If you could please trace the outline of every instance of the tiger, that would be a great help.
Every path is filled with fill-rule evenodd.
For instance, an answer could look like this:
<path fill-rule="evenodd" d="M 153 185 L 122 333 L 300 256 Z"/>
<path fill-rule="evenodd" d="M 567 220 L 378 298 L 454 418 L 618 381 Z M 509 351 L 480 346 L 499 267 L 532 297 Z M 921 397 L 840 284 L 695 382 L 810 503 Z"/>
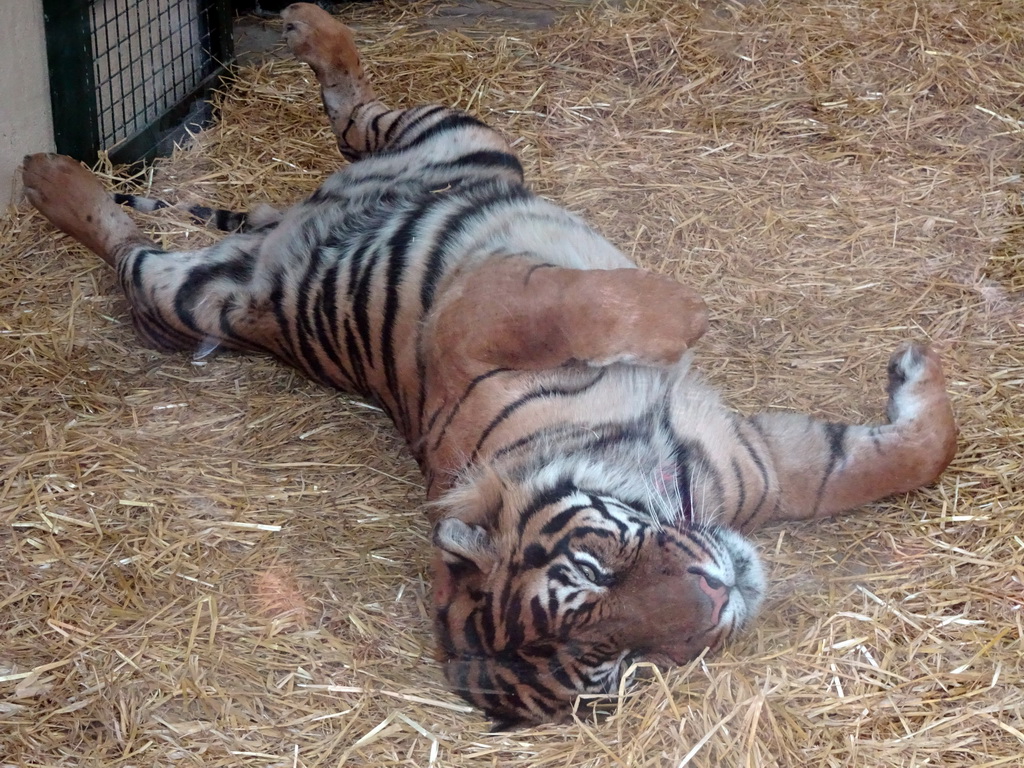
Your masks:
<path fill-rule="evenodd" d="M 693 347 L 709 327 L 709 309 L 695 288 L 637 266 L 578 216 L 529 191 L 522 166 L 501 133 L 461 110 L 436 105 L 391 109 L 376 98 L 349 28 L 317 6 L 298 2 L 283 11 L 285 43 L 317 77 L 324 109 L 345 164 L 305 199 L 194 252 L 166 252 L 143 234 L 92 173 L 69 157 L 40 153 L 24 158 L 23 175 L 28 199 L 52 224 L 86 246 L 116 270 L 136 332 L 146 345 L 174 352 L 211 347 L 270 355 L 320 383 L 369 399 L 390 416 L 422 471 L 432 532 L 432 607 L 438 659 L 450 688 L 490 718 L 495 730 L 573 720 L 580 698 L 613 694 L 634 662 L 677 666 L 720 648 L 754 620 L 768 588 L 763 562 L 748 535 L 769 523 L 821 519 L 935 482 L 956 454 L 957 428 L 938 353 L 924 343 L 904 343 L 888 363 L 886 423 L 846 424 L 776 410 L 745 416 L 729 408 L 695 368 Z"/>

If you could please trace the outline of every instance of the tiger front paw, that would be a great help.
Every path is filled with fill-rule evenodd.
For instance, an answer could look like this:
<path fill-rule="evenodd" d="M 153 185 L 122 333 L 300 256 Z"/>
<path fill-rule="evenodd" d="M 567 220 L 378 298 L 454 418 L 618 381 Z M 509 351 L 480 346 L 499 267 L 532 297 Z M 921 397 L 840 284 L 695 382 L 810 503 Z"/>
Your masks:
<path fill-rule="evenodd" d="M 919 466 L 923 474 L 929 476 L 921 485 L 933 481 L 946 467 L 955 455 L 958 429 L 947 392 L 940 359 L 936 352 L 926 345 L 910 343 L 899 348 L 891 357 L 888 366 L 888 399 L 887 413 L 890 423 L 902 427 L 920 447 Z"/>
<path fill-rule="evenodd" d="M 639 269 L 585 272 L 589 285 L 589 301 L 586 314 L 580 322 L 582 338 L 596 337 L 590 342 L 596 353 L 586 357 L 590 362 L 602 365 L 618 362 L 654 366 L 674 366 L 708 329 L 708 309 L 701 296 L 693 289 L 669 277 Z"/>

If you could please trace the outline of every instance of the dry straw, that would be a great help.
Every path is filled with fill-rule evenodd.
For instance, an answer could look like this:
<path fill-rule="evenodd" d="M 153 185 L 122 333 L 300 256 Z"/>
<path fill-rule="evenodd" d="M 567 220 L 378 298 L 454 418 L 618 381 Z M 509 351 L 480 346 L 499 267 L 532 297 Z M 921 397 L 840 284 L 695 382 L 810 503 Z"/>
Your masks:
<path fill-rule="evenodd" d="M 542 32 L 491 23 L 468 31 L 430 2 L 346 6 L 382 94 L 392 102 L 443 101 L 470 108 L 515 137 L 536 189 L 586 216 L 637 261 L 700 287 L 715 318 L 699 352 L 704 367 L 740 410 L 798 408 L 853 422 L 881 418 L 885 359 L 901 339 L 928 339 L 942 351 L 962 431 L 958 458 L 937 485 L 828 523 L 770 528 L 756 536 L 773 574 L 766 609 L 755 629 L 724 652 L 682 669 L 641 676 L 605 719 L 498 735 L 446 690 L 432 658 L 427 566 L 429 546 L 418 475 L 383 416 L 358 401 L 320 389 L 271 362 L 220 355 L 199 361 L 145 351 L 134 340 L 111 271 L 22 206 L 0 224 L 4 265 L 0 285 L 0 523 L 0 764 L 23 766 L 850 766 L 1017 766 L 1024 755 L 1024 470 L 1024 183 L 1024 6 L 1015 0 L 781 0 L 739 3 L 650 0 L 626 7 L 590 7 Z M 104 169 L 112 185 L 231 207 L 296 200 L 339 164 L 308 71 L 285 60 L 242 70 L 218 100 L 220 123 L 152 172 L 124 180 L 120 169 Z M 143 223 L 175 248 L 210 243 L 211 234 L 167 210 Z"/>

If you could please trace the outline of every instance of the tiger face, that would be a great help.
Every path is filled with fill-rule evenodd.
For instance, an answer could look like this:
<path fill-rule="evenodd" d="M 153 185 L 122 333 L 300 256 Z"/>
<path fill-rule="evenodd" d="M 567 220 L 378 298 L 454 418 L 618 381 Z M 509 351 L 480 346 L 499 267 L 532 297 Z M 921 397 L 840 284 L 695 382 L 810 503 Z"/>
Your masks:
<path fill-rule="evenodd" d="M 613 692 L 631 662 L 686 663 L 706 649 L 715 649 L 757 613 L 765 587 L 761 565 L 753 548 L 740 534 L 715 526 L 665 525 L 641 507 L 582 488 L 568 478 L 540 492 L 523 493 L 495 478 L 485 515 L 469 522 L 452 515 L 441 520 L 435 530 L 435 602 L 439 652 L 449 684 L 461 695 L 484 710 L 501 729 L 529 722 L 568 719 L 577 695 Z"/>

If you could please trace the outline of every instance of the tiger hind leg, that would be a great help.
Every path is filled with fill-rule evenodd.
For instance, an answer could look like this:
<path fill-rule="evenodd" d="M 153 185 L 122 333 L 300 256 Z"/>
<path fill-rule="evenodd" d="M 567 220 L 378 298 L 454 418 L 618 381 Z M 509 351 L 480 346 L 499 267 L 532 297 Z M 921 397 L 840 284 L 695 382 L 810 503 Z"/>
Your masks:
<path fill-rule="evenodd" d="M 320 84 L 323 103 L 341 154 L 351 162 L 378 152 L 423 147 L 434 138 L 440 139 L 430 147 L 430 156 L 435 163 L 452 163 L 460 169 L 470 166 L 476 174 L 483 173 L 517 182 L 522 181 L 522 169 L 503 137 L 480 121 L 458 110 L 437 106 L 421 106 L 408 109 L 391 109 L 377 100 L 361 62 L 351 30 L 318 6 L 307 3 L 294 3 L 283 10 L 284 40 L 293 54 L 312 68 Z"/>
<path fill-rule="evenodd" d="M 83 244 L 112 266 L 116 266 L 119 259 L 136 246 L 153 246 L 106 190 L 96 176 L 72 158 L 54 154 L 40 153 L 26 156 L 23 161 L 23 179 L 27 198 L 51 223 Z"/>
<path fill-rule="evenodd" d="M 367 132 L 359 129 L 356 123 L 368 119 L 368 115 L 378 115 L 388 111 L 376 98 L 362 66 L 351 30 L 318 6 L 306 3 L 296 3 L 285 8 L 282 13 L 285 41 L 294 55 L 312 68 L 320 84 L 323 104 L 343 156 L 351 161 L 375 149 L 365 139 Z"/>

